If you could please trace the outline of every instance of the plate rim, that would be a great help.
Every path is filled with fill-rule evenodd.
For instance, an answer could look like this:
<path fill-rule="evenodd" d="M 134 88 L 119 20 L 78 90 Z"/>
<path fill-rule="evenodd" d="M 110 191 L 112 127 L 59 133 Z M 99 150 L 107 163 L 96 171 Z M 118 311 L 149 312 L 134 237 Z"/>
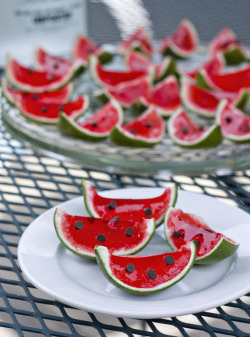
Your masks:
<path fill-rule="evenodd" d="M 142 319 L 146 319 L 159 318 L 192 314 L 217 307 L 227 303 L 245 295 L 250 289 L 250 285 L 240 289 L 238 291 L 223 298 L 223 302 L 220 298 L 212 301 L 206 307 L 200 308 L 200 306 L 191 308 L 188 311 L 184 308 L 176 309 L 172 309 L 171 315 L 167 309 L 166 312 L 162 312 L 161 308 L 156 314 L 152 312 L 147 312 L 139 313 L 133 312 L 133 315 L 127 308 L 126 310 L 122 309 L 115 313 L 115 309 L 107 306 L 104 311 L 103 308 L 99 308 L 91 304 L 78 306 L 75 300 L 67 299 L 67 297 L 62 297 L 46 286 L 40 284 L 38 280 L 34 279 L 23 263 L 22 258 L 22 244 L 29 232 L 34 230 L 35 225 L 39 222 L 40 218 L 53 211 L 58 207 L 62 207 L 66 204 L 72 203 L 77 199 L 82 199 L 82 195 L 73 199 L 68 200 L 50 208 L 35 218 L 25 230 L 20 239 L 18 245 L 17 256 L 20 267 L 26 278 L 38 289 L 43 292 L 44 292 L 54 299 L 69 306 L 82 310 L 115 316 Z M 230 207 L 236 207 L 210 196 L 193 192 L 179 190 L 178 193 L 190 195 L 198 195 L 202 197 L 214 199 L 219 203 L 225 204 Z M 132 188 L 125 188 L 131 191 L 140 189 L 149 190 L 154 190 L 160 193 L 165 188 L 157 187 L 136 187 Z M 99 192 L 104 196 L 113 192 L 118 193 L 125 190 L 122 188 L 110 190 Z M 236 208 L 240 211 L 248 215 L 250 221 L 250 215 L 240 208 Z M 140 302 L 146 305 L 146 303 L 151 304 L 155 302 L 149 301 Z M 193 296 L 193 294 L 189 294 L 181 297 L 179 299 L 186 297 Z M 118 301 L 123 299 L 115 299 Z M 165 299 L 165 301 L 169 301 L 169 299 Z"/>

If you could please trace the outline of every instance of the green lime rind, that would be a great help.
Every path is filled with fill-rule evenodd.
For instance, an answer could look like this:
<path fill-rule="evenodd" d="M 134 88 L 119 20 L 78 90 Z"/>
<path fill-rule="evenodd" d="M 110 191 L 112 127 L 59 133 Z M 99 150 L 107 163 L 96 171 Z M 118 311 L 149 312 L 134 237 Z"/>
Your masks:
<path fill-rule="evenodd" d="M 168 58 L 168 60 L 166 60 L 167 64 L 164 70 L 159 78 L 155 78 L 154 81 L 154 83 L 157 83 L 161 81 L 170 75 L 175 75 L 176 73 L 176 62 L 174 58 Z"/>
<path fill-rule="evenodd" d="M 101 135 L 97 133 L 91 133 L 90 131 L 78 126 L 77 122 L 68 116 L 64 113 L 60 113 L 60 115 L 59 120 L 57 124 L 59 130 L 63 135 L 75 138 L 79 138 L 87 140 L 95 141 L 99 141 L 107 137 L 107 135 Z"/>
<path fill-rule="evenodd" d="M 60 216 L 60 210 L 56 209 L 54 213 L 54 226 L 58 237 L 65 247 L 75 254 L 89 259 L 95 260 L 96 258 L 95 254 L 81 248 L 82 249 L 77 249 L 71 245 L 60 229 L 61 225 Z M 115 253 L 117 255 L 131 255 L 135 254 L 144 248 L 149 243 L 153 236 L 156 228 L 155 221 L 154 219 L 148 219 L 147 221 L 146 219 L 147 225 L 147 235 L 144 239 L 143 242 L 139 242 L 137 245 L 132 248 L 129 248 L 127 244 L 124 248 L 122 245 L 119 252 L 119 248 Z"/>
<path fill-rule="evenodd" d="M 196 246 L 194 242 L 190 242 L 191 253 L 192 252 L 189 262 L 182 272 L 171 280 L 163 283 L 153 288 L 138 288 L 127 285 L 116 277 L 112 275 L 111 269 L 109 265 L 109 252 L 107 248 L 103 246 L 95 246 L 95 253 L 97 262 L 100 268 L 107 280 L 117 287 L 124 291 L 128 292 L 135 295 L 146 295 L 150 294 L 155 293 L 168 288 L 172 286 L 182 280 L 190 270 L 195 262 L 196 252 Z"/>
<path fill-rule="evenodd" d="M 125 146 L 140 147 L 152 147 L 159 143 L 162 140 L 163 136 L 153 139 L 148 139 L 141 137 L 135 137 L 130 133 L 122 129 L 121 125 L 116 125 L 118 126 L 115 126 L 111 133 L 109 137 L 111 141 L 119 145 Z"/>
<path fill-rule="evenodd" d="M 201 258 L 197 258 L 195 262 L 195 264 L 201 264 L 203 265 L 215 263 L 223 260 L 229 257 L 235 253 L 239 246 L 239 244 L 235 244 L 224 237 L 222 237 L 220 241 L 209 254 Z"/>
<path fill-rule="evenodd" d="M 209 85 L 208 81 L 206 79 L 205 73 L 206 74 L 203 69 L 202 69 L 198 71 L 196 75 L 196 82 L 199 87 L 206 89 L 214 90 L 216 88 L 213 88 L 213 87 Z"/>
<path fill-rule="evenodd" d="M 201 138 L 195 141 L 189 142 L 180 140 L 174 136 L 173 131 L 173 124 L 174 118 L 178 115 L 178 111 L 171 116 L 168 125 L 168 132 L 170 137 L 175 144 L 181 147 L 186 148 L 208 148 L 217 146 L 222 142 L 223 138 L 220 125 L 219 124 L 215 124 L 208 128 Z"/>
<path fill-rule="evenodd" d="M 208 253 L 202 257 L 197 258 L 196 256 L 195 264 L 199 264 L 204 265 L 215 263 L 221 261 L 234 254 L 234 252 L 238 249 L 239 245 L 238 243 L 234 243 L 228 240 L 226 237 L 222 236 L 221 239 L 215 247 Z M 164 221 L 164 232 L 166 240 L 170 248 L 174 251 L 177 249 L 174 244 L 169 234 L 169 231 L 167 227 L 167 223 L 170 216 L 170 212 L 174 208 L 170 206 L 166 213 Z M 195 217 L 200 220 L 205 221 L 198 216 L 194 215 L 193 215 L 193 217 Z"/>
<path fill-rule="evenodd" d="M 60 222 L 58 219 L 58 209 L 56 209 L 54 213 L 53 222 L 54 220 L 54 227 L 57 235 L 59 239 L 65 247 L 73 253 L 79 256 L 84 257 L 89 259 L 94 260 L 96 259 L 95 254 L 92 254 L 86 251 L 84 251 L 80 252 L 74 249 L 63 236 L 60 231 Z"/>
<path fill-rule="evenodd" d="M 237 47 L 235 47 L 223 52 L 223 53 L 226 63 L 226 64 L 231 66 L 238 65 L 245 61 L 246 61 L 246 57 L 242 51 Z"/>
<path fill-rule="evenodd" d="M 100 50 L 102 51 L 98 53 L 98 58 L 101 64 L 103 64 L 103 65 L 108 63 L 112 61 L 114 57 L 114 56 L 115 55 L 110 52 L 104 50 Z"/>
<path fill-rule="evenodd" d="M 5 80 L 7 79 L 3 78 L 2 77 L 1 82 L 2 94 L 10 105 L 14 107 L 15 107 L 15 99 L 14 95 L 10 95 L 7 90 L 5 84 Z"/>

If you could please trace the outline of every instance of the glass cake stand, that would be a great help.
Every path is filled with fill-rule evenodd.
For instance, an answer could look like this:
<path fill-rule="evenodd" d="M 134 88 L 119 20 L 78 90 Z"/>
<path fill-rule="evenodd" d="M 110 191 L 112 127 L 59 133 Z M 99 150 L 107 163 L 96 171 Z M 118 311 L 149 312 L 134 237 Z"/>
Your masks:
<path fill-rule="evenodd" d="M 107 140 L 99 142 L 91 142 L 80 139 L 67 137 L 60 134 L 56 126 L 36 124 L 22 116 L 17 109 L 9 105 L 3 96 L 1 96 L 1 104 L 2 120 L 6 128 L 14 137 L 30 146 L 35 150 L 51 156 L 83 164 L 88 167 L 106 170 L 109 172 L 129 172 L 139 174 L 155 173 L 161 171 L 170 174 L 179 174 L 194 175 L 204 173 L 228 174 L 234 170 L 250 168 L 250 144 L 235 144 L 229 141 L 225 140 L 218 146 L 214 148 L 204 149 L 184 149 L 174 144 L 167 134 L 161 143 L 152 148 L 143 148 L 122 146 L 118 146 Z M 92 81 L 88 72 L 85 72 L 75 83 L 76 90 L 75 96 L 86 93 L 91 97 L 94 90 L 97 89 Z M 188 69 L 194 68 L 206 60 L 206 55 L 203 51 L 198 53 L 190 60 L 178 62 L 178 66 Z M 92 108 L 90 114 L 98 108 L 93 98 L 90 99 Z M 199 121 L 204 125 L 212 122 L 203 118 Z M 136 118 L 128 112 L 125 112 L 126 118 Z M 119 60 L 112 63 L 112 67 L 119 67 Z M 88 112 L 84 117 L 88 117 Z M 197 116 L 192 116 L 197 119 Z"/>

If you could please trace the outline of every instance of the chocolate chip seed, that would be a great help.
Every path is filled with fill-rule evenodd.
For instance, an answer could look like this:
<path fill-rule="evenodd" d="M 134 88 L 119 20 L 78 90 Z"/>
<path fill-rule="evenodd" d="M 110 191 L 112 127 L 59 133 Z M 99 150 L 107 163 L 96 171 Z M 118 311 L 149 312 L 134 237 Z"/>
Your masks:
<path fill-rule="evenodd" d="M 154 270 L 150 269 L 148 271 L 147 269 L 147 274 L 150 279 L 155 279 L 157 276 L 156 272 Z"/>
<path fill-rule="evenodd" d="M 82 229 L 84 227 L 84 223 L 82 221 L 78 220 L 75 222 L 75 229 L 78 230 Z"/>
<path fill-rule="evenodd" d="M 176 238 L 180 238 L 182 235 L 182 233 L 178 231 L 174 231 L 173 233 L 173 237 Z"/>
<path fill-rule="evenodd" d="M 131 129 L 130 131 L 132 134 L 136 134 L 136 130 L 135 129 Z"/>
<path fill-rule="evenodd" d="M 116 202 L 115 201 L 111 201 L 108 205 L 108 209 L 110 209 L 111 210 L 116 208 L 117 206 Z"/>
<path fill-rule="evenodd" d="M 194 240 L 194 244 L 195 242 L 197 249 L 200 245 L 200 242 L 198 240 Z"/>
<path fill-rule="evenodd" d="M 48 74 L 47 77 L 47 79 L 52 80 L 56 77 L 55 76 L 54 74 Z"/>
<path fill-rule="evenodd" d="M 60 105 L 58 108 L 59 111 L 63 111 L 64 110 L 64 106 Z"/>
<path fill-rule="evenodd" d="M 134 272 L 135 268 L 135 266 L 131 263 L 130 263 L 126 266 L 126 270 L 129 274 L 130 273 Z"/>
<path fill-rule="evenodd" d="M 149 217 L 153 216 L 152 215 L 152 210 L 149 208 L 145 208 L 144 211 L 145 215 Z"/>
<path fill-rule="evenodd" d="M 164 258 L 164 259 L 167 265 L 173 265 L 175 260 L 174 260 L 173 256 L 169 255 Z"/>
<path fill-rule="evenodd" d="M 182 131 L 183 134 L 187 134 L 188 133 L 188 129 L 187 128 L 183 128 Z"/>
<path fill-rule="evenodd" d="M 91 125 L 94 127 L 97 127 L 98 125 L 99 124 L 95 121 L 92 121 Z"/>
<path fill-rule="evenodd" d="M 226 123 L 229 123 L 227 124 L 231 123 L 232 120 L 231 117 L 226 117 L 225 119 Z"/>
<path fill-rule="evenodd" d="M 39 98 L 39 95 L 37 94 L 33 94 L 32 98 L 33 96 L 33 100 L 34 98 L 35 100 Z"/>
<path fill-rule="evenodd" d="M 47 111 L 48 113 L 48 108 L 46 107 L 42 107 L 42 112 L 46 113 Z"/>
<path fill-rule="evenodd" d="M 146 122 L 145 126 L 147 127 L 151 127 L 152 126 L 152 122 L 148 121 L 150 122 Z"/>
<path fill-rule="evenodd" d="M 133 229 L 134 228 L 130 227 L 126 229 L 125 234 L 127 237 L 131 237 L 133 234 Z"/>
<path fill-rule="evenodd" d="M 105 242 L 106 240 L 106 236 L 102 234 L 100 234 L 97 236 L 97 240 L 100 242 Z"/>
<path fill-rule="evenodd" d="M 116 223 L 121 219 L 119 218 L 121 217 L 117 216 L 113 218 L 113 222 Z"/>

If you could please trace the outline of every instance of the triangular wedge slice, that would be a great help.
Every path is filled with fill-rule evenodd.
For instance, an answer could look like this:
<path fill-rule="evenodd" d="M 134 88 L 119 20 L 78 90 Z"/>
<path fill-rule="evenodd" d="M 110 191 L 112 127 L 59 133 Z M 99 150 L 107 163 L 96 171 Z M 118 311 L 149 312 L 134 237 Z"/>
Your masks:
<path fill-rule="evenodd" d="M 56 232 L 59 238 L 64 245 L 75 254 L 92 259 L 95 259 L 95 252 L 94 250 L 96 245 L 102 245 L 110 249 L 110 251 L 118 255 L 125 255 L 134 254 L 146 246 L 154 234 L 155 228 L 155 224 L 154 219 L 142 219 L 138 222 L 122 220 L 117 218 L 109 219 L 105 219 L 90 217 L 77 216 L 68 214 L 60 209 L 56 209 L 54 216 L 54 224 Z"/>
<path fill-rule="evenodd" d="M 162 222 L 164 218 L 166 210 L 171 206 L 174 206 L 177 198 L 177 188 L 176 184 L 171 184 L 164 190 L 162 194 L 156 197 L 144 199 L 146 198 L 137 199 L 107 198 L 100 195 L 91 185 L 88 181 L 82 180 L 83 195 L 86 208 L 92 217 L 112 218 L 116 216 L 123 220 L 140 221 L 140 219 L 144 218 L 148 219 L 155 218 L 156 226 L 159 226 Z"/>
<path fill-rule="evenodd" d="M 194 148 L 213 147 L 219 145 L 223 139 L 220 128 L 221 125 L 215 124 L 205 129 L 194 122 L 190 117 L 183 109 L 184 108 L 179 108 L 170 118 L 168 122 L 168 132 L 170 137 L 174 143 L 182 147 L 190 148 Z"/>
<path fill-rule="evenodd" d="M 180 107 L 181 103 L 179 92 L 179 86 L 177 80 L 175 76 L 171 75 L 162 81 L 157 84 L 148 91 L 146 95 L 142 96 L 140 99 L 143 105 L 147 107 L 154 107 L 158 114 L 164 117 L 168 117 L 173 114 L 176 109 Z"/>
<path fill-rule="evenodd" d="M 250 89 L 250 66 L 247 66 L 239 70 L 235 70 L 231 72 L 215 74 L 207 73 L 206 69 L 202 69 L 198 72 L 197 77 L 197 82 L 199 86 L 210 89 L 227 92 L 238 92 L 242 89 Z"/>
<path fill-rule="evenodd" d="M 229 100 L 233 104 L 240 106 L 244 105 L 248 99 L 249 95 L 247 91 L 243 89 L 235 93 L 231 93 L 214 91 L 202 88 L 196 85 L 195 83 L 184 77 L 183 77 L 181 81 L 181 89 L 180 93 L 182 102 L 185 107 L 190 110 L 204 117 L 213 118 L 215 117 L 219 102 L 224 98 Z"/>
<path fill-rule="evenodd" d="M 62 104 L 51 103 L 49 104 L 37 101 L 27 100 L 19 96 L 16 101 L 16 107 L 20 110 L 21 114 L 37 123 L 50 124 L 56 124 L 59 119 L 60 113 L 63 112 L 67 115 L 73 118 L 77 118 L 85 112 L 88 107 L 88 96 L 79 96 L 76 100 Z"/>
<path fill-rule="evenodd" d="M 186 58 L 190 56 L 196 49 L 198 45 L 198 36 L 195 28 L 192 23 L 188 20 L 182 20 L 179 25 L 173 33 L 162 41 L 159 46 L 159 52 L 165 55 L 172 55 L 178 58 Z"/>
<path fill-rule="evenodd" d="M 89 66 L 92 77 L 96 84 L 103 87 L 113 87 L 123 82 L 131 81 L 143 76 L 145 76 L 145 72 L 125 71 L 108 70 L 101 66 L 100 62 L 96 56 L 92 55 L 91 57 L 90 55 L 90 62 Z"/>
<path fill-rule="evenodd" d="M 250 116 L 245 114 L 240 110 L 233 106 L 225 100 L 222 100 L 218 107 L 216 118 L 217 123 L 221 126 L 221 131 L 224 137 L 234 142 L 239 143 L 245 143 L 250 142 Z"/>
<path fill-rule="evenodd" d="M 88 66 L 89 58 L 92 55 L 96 55 L 102 64 L 110 62 L 112 59 L 113 55 L 107 51 L 103 51 L 105 50 L 100 46 L 96 44 L 93 40 L 88 37 L 83 35 L 79 35 L 76 39 L 73 45 L 72 52 L 74 58 L 82 61 L 86 67 Z"/>
<path fill-rule="evenodd" d="M 61 104 L 68 102 L 72 94 L 74 85 L 73 86 L 73 82 L 71 82 L 61 89 L 59 90 L 49 92 L 39 93 L 29 93 L 18 90 L 10 86 L 5 78 L 1 78 L 1 84 L 3 92 L 3 94 L 11 105 L 15 105 L 17 97 L 21 97 L 24 99 L 38 102 L 38 101 L 43 103 L 48 104 L 54 103 Z"/>
<path fill-rule="evenodd" d="M 73 118 L 64 113 L 60 113 L 60 118 L 58 123 L 58 127 L 61 133 L 65 135 L 77 138 L 80 138 L 93 141 L 97 141 L 108 137 L 112 130 L 117 124 L 121 124 L 123 120 L 123 113 L 121 107 L 116 101 L 112 101 L 104 106 L 98 110 L 91 116 L 82 122 L 78 122 Z"/>
<path fill-rule="evenodd" d="M 72 67 L 74 63 L 72 60 L 62 57 L 53 55 L 41 47 L 37 47 L 35 50 L 34 56 L 34 60 L 36 68 L 41 71 L 45 71 L 49 73 L 49 74 L 53 74 L 61 76 L 64 76 Z M 78 66 L 79 64 L 79 69 L 76 70 L 75 75 L 77 75 L 81 73 L 84 69 L 85 68 L 83 62 L 81 65 L 81 62 L 77 62 Z"/>
<path fill-rule="evenodd" d="M 199 217 L 193 214 L 185 213 L 180 209 L 175 209 L 171 207 L 167 211 L 164 223 L 164 229 L 167 242 L 173 250 L 179 249 L 184 245 L 191 241 L 195 241 L 197 248 L 196 264 L 209 264 L 218 262 L 232 255 L 238 248 L 239 244 L 233 240 L 224 236 L 223 234 L 217 232 L 211 228 Z"/>
<path fill-rule="evenodd" d="M 147 55 L 151 56 L 153 55 L 153 51 L 152 40 L 149 34 L 144 27 L 140 27 L 132 33 L 125 39 L 120 44 L 118 47 L 118 53 L 125 54 L 129 52 L 131 50 L 136 50 L 146 54 Z"/>
<path fill-rule="evenodd" d="M 210 53 L 213 54 L 219 51 L 221 51 L 224 55 L 227 64 L 232 65 L 236 65 L 246 60 L 246 52 L 243 46 L 240 44 L 238 39 L 236 35 L 230 28 L 226 27 L 225 27 L 218 33 L 210 43 L 209 48 Z"/>
<path fill-rule="evenodd" d="M 8 80 L 12 85 L 22 91 L 36 93 L 40 93 L 45 91 L 49 91 L 58 90 L 64 87 L 75 75 L 79 68 L 79 61 L 74 62 L 72 66 L 68 70 L 65 74 L 61 75 L 57 75 L 46 71 L 40 71 L 26 67 L 17 62 L 15 59 L 9 56 L 7 64 L 5 69 L 5 73 Z"/>
<path fill-rule="evenodd" d="M 154 293 L 170 287 L 180 281 L 190 270 L 195 260 L 196 252 L 196 244 L 192 242 L 174 252 L 156 255 L 142 256 L 117 256 L 111 253 L 106 247 L 100 246 L 96 246 L 95 252 L 98 264 L 103 272 L 106 278 L 117 287 L 132 294 L 143 295 Z"/>
<path fill-rule="evenodd" d="M 137 118 L 130 122 L 122 125 L 118 125 L 111 131 L 110 138 L 114 143 L 125 146 L 151 147 L 156 145 L 163 139 L 165 132 L 165 124 L 163 118 L 159 115 L 154 107 L 150 107 L 141 115 Z"/>

